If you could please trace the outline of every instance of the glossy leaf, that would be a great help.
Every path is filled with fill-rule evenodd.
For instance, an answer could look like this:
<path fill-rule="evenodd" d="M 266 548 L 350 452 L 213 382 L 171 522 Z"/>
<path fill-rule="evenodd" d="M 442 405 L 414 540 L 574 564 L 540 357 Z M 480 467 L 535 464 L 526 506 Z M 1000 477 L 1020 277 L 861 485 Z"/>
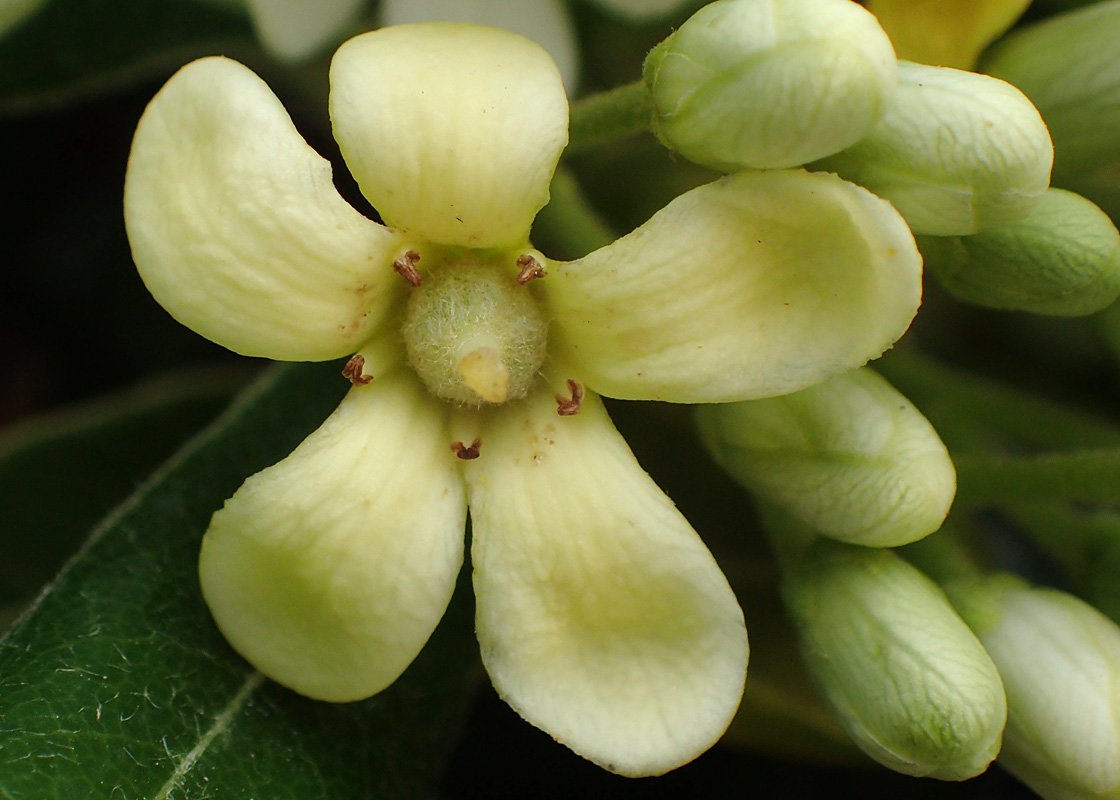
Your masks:
<path fill-rule="evenodd" d="M 364 703 L 337 705 L 313 702 L 267 682 L 231 651 L 211 621 L 199 594 L 197 574 L 198 545 L 210 515 L 247 475 L 279 459 L 328 414 L 345 387 L 336 364 L 288 367 L 271 373 L 161 469 L 146 486 L 113 513 L 0 647 L 0 796 L 28 800 L 51 797 L 203 798 L 344 799 L 419 796 L 435 780 L 479 671 L 468 603 L 462 586 L 446 619 L 418 660 L 392 688 Z"/>
<path fill-rule="evenodd" d="M 0 562 L 0 603 L 27 599 L 52 577 L 93 526 L 189 437 L 219 412 L 243 381 L 243 374 L 220 370 L 193 370 L 150 380 L 122 392 L 28 420 L 5 430 L 0 436 L 0 515 L 0 543 L 5 556 Z"/>
<path fill-rule="evenodd" d="M 92 95 L 161 69 L 171 69 L 195 57 L 228 49 L 231 42 L 250 39 L 252 32 L 247 14 L 228 5 L 188 0 L 49 0 L 0 38 L 0 112 L 59 104 L 73 98 Z"/>

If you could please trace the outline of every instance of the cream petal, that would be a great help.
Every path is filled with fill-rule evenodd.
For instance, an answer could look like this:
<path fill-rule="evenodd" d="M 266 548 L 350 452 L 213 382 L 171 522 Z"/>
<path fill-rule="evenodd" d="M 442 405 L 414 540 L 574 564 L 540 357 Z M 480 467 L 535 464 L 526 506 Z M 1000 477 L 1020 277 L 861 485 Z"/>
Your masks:
<path fill-rule="evenodd" d="M 697 534 L 637 463 L 595 395 L 587 394 L 578 415 L 560 417 L 551 391 L 542 391 L 521 403 L 508 405 L 482 419 L 480 458 L 464 463 L 473 529 L 472 555 L 477 603 L 476 626 L 485 665 L 499 694 L 523 717 L 581 755 L 614 772 L 632 776 L 660 774 L 689 761 L 714 744 L 729 724 L 741 697 L 748 652 L 743 616 L 724 576 Z"/>
<path fill-rule="evenodd" d="M 195 61 L 180 70 L 154 98 L 141 119 L 131 150 L 125 184 L 125 219 L 134 260 L 149 291 L 177 320 L 204 336 L 242 354 L 285 360 L 327 360 L 355 351 L 372 335 L 391 303 L 406 288 L 391 267 L 394 256 L 405 244 L 403 236 L 367 219 L 346 203 L 333 187 L 331 165 L 313 151 L 299 135 L 278 99 L 251 70 L 229 59 L 215 57 Z"/>
<path fill-rule="evenodd" d="M 921 300 L 921 259 L 906 223 L 889 203 L 833 175 L 788 170 L 738 173 L 681 195 L 633 233 L 573 263 L 552 264 L 539 289 L 546 293 L 554 323 L 553 348 L 599 393 L 612 397 L 680 402 L 721 402 L 775 396 L 799 390 L 878 356 L 905 332 Z"/>
<path fill-rule="evenodd" d="M 560 154 L 567 141 L 567 101 L 558 70 L 542 47 L 508 31 L 462 23 L 431 23 L 384 28 L 351 39 L 338 50 L 331 65 L 330 109 L 335 136 L 361 189 L 387 223 L 437 243 L 476 248 L 515 247 L 525 245 L 533 218 L 548 199 L 548 186 Z"/>
<path fill-rule="evenodd" d="M 501 28 L 521 35 L 541 45 L 555 61 L 566 86 L 570 92 L 578 83 L 578 52 L 574 26 L 567 4 L 562 0 L 455 0 L 382 0 L 380 7 L 382 24 L 388 26 L 433 21 L 469 22 Z"/>
<path fill-rule="evenodd" d="M 233 647 L 264 674 L 306 696 L 331 701 L 354 701 L 379 692 L 394 681 L 418 654 L 446 610 L 462 560 L 466 505 L 463 482 L 448 442 L 446 406 L 431 399 L 409 373 L 397 371 L 351 391 L 333 415 L 284 461 L 250 478 L 214 517 L 202 545 L 200 572 L 203 593 L 218 625 Z"/>
<path fill-rule="evenodd" d="M 306 58 L 343 38 L 343 33 L 357 18 L 367 0 L 315 0 L 314 4 L 303 0 L 247 0 L 248 7 L 259 38 L 274 55 L 284 60 L 294 61 Z"/>

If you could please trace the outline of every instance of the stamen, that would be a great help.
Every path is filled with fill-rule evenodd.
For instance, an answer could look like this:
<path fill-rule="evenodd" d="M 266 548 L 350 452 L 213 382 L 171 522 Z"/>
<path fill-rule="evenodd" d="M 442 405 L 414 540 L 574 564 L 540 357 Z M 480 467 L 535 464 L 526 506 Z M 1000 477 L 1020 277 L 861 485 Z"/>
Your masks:
<path fill-rule="evenodd" d="M 481 438 L 476 436 L 470 446 L 464 446 L 461 441 L 456 441 L 451 444 L 451 449 L 459 459 L 466 460 L 471 460 L 476 459 L 480 456 Z"/>
<path fill-rule="evenodd" d="M 567 399 L 563 395 L 557 394 L 555 398 L 558 405 L 557 412 L 558 416 L 574 416 L 580 412 L 584 395 L 584 389 L 579 383 L 569 378 L 566 383 L 571 396 Z"/>
<path fill-rule="evenodd" d="M 363 356 L 359 354 L 355 354 L 347 362 L 341 374 L 346 378 L 354 385 L 365 386 L 373 380 L 372 376 L 363 375 L 365 360 Z"/>
<path fill-rule="evenodd" d="M 523 285 L 528 283 L 532 280 L 545 277 L 546 273 L 541 264 L 532 256 L 528 254 L 524 254 L 519 256 L 516 262 L 521 269 L 519 274 L 516 279 L 518 284 Z"/>
<path fill-rule="evenodd" d="M 402 256 L 393 261 L 393 268 L 413 287 L 419 287 L 422 282 L 422 278 L 415 265 L 420 259 L 419 253 L 413 250 L 409 250 Z"/>

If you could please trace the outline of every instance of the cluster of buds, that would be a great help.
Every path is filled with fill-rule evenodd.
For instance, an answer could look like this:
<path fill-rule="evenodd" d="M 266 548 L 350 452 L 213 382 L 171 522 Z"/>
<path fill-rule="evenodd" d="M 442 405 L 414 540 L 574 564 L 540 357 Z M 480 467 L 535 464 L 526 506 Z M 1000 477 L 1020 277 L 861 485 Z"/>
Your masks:
<path fill-rule="evenodd" d="M 1105 3 L 1017 37 L 995 51 L 990 69 L 1008 80 L 962 70 L 899 61 L 877 19 L 856 3 L 833 0 L 794 0 L 766 4 L 742 0 L 725 0 L 707 5 L 652 51 L 644 69 L 655 107 L 654 129 L 663 143 L 696 163 L 722 170 L 767 169 L 807 165 L 810 170 L 834 172 L 890 201 L 907 220 L 934 275 L 954 294 L 980 305 L 1062 315 L 1088 314 L 1108 306 L 1120 295 L 1120 238 L 1110 220 L 1092 202 L 1049 189 L 1054 153 L 1047 125 L 1076 146 L 1060 150 L 1059 173 L 1086 183 L 1117 164 L 1116 138 L 1106 116 L 1116 114 L 1117 66 L 1096 63 L 1113 57 L 1111 46 L 1091 47 L 1081 35 L 1091 29 L 1102 42 L 1115 31 L 1116 3 Z M 1100 80 L 1110 81 L 1102 118 L 1091 105 L 1068 99 L 1069 75 L 1091 72 L 1095 80 L 1074 95 L 1100 94 Z M 1094 61 L 1075 70 L 1050 58 L 1049 40 L 1060 38 L 1070 59 L 1091 49 Z M 1047 122 L 1016 84 L 1047 109 Z M 1048 58 L 1034 58 L 1042 46 Z"/>
<path fill-rule="evenodd" d="M 808 673 L 837 721 L 862 751 L 891 770 L 956 781 L 978 775 L 995 759 L 1047 798 L 1116 797 L 1120 783 L 1120 628 L 1091 606 L 1062 591 L 1034 588 L 1015 578 L 933 567 L 928 557 L 950 545 L 948 529 L 925 541 L 921 557 L 895 549 L 941 530 L 956 491 L 954 465 L 934 428 L 908 400 L 867 367 L 783 397 L 703 407 L 697 413 L 703 440 L 716 461 L 758 499 L 781 566 L 782 597 Z M 1120 2 L 1103 2 L 1017 33 L 996 46 L 982 65 L 988 74 L 900 61 L 874 15 L 848 0 L 721 1 L 707 5 L 652 51 L 644 67 L 660 141 L 694 163 L 725 171 L 802 167 L 835 173 L 889 200 L 908 222 L 932 276 L 961 300 L 988 307 L 1062 316 L 1088 315 L 1111 305 L 1120 293 L 1120 235 L 1106 212 L 1078 193 L 1050 187 L 1051 169 L 1062 184 L 1119 207 L 1120 134 L 1114 121 L 1120 107 L 1120 64 L 1114 44 L 1120 28 Z"/>

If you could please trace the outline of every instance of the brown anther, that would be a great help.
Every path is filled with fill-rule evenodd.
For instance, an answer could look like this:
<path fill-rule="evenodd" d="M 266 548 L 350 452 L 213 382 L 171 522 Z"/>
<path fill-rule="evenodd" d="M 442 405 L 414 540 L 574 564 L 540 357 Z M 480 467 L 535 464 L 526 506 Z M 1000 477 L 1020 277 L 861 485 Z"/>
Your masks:
<path fill-rule="evenodd" d="M 516 262 L 517 266 L 521 268 L 516 280 L 518 284 L 524 285 L 533 280 L 545 277 L 546 273 L 540 263 L 532 256 L 528 254 L 524 254 L 519 256 Z"/>
<path fill-rule="evenodd" d="M 416 268 L 416 264 L 420 259 L 420 254 L 413 250 L 409 250 L 402 256 L 394 260 L 393 267 L 412 287 L 416 287 L 420 286 L 422 282 L 422 278 L 419 272 Z"/>
<path fill-rule="evenodd" d="M 584 395 L 583 387 L 579 383 L 571 379 L 567 379 L 567 386 L 571 396 L 567 398 L 559 394 L 555 396 L 556 401 L 558 405 L 557 412 L 558 416 L 572 416 L 578 414 L 581 409 Z"/>
<path fill-rule="evenodd" d="M 372 376 L 363 375 L 365 361 L 364 357 L 359 354 L 355 354 L 349 359 L 341 373 L 347 379 L 354 385 L 364 386 L 373 380 Z"/>
<path fill-rule="evenodd" d="M 480 456 L 481 438 L 475 437 L 471 445 L 466 447 L 461 441 L 456 441 L 451 444 L 451 449 L 459 459 L 466 460 L 471 460 L 476 459 Z"/>

